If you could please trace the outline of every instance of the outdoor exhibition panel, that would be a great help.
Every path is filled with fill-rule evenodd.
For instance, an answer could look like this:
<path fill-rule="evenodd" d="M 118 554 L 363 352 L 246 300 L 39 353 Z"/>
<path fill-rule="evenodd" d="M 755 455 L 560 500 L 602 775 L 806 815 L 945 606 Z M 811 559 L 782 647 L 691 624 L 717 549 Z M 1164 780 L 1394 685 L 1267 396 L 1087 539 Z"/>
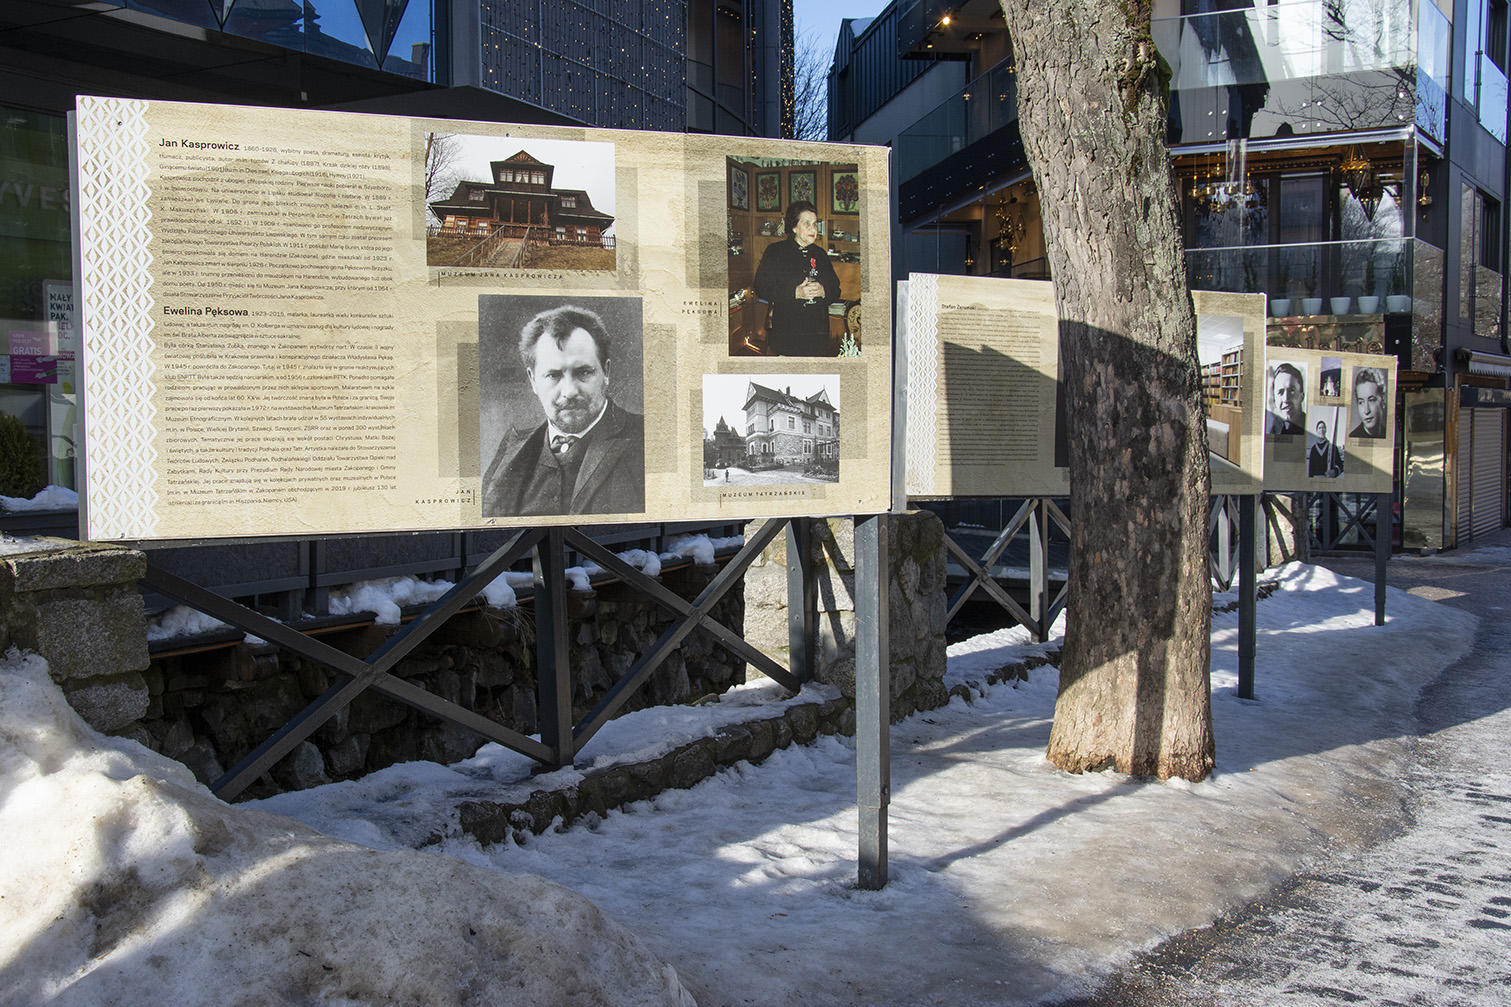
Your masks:
<path fill-rule="evenodd" d="M 761 139 L 448 121 L 313 111 L 80 98 L 74 120 L 86 434 L 84 534 L 93 539 L 141 541 L 639 521 L 884 512 L 889 508 L 890 318 L 886 149 Z"/>
<path fill-rule="evenodd" d="M 1395 446 L 1396 356 L 1335 350 L 1271 346 L 1265 373 L 1265 490 L 1386 494 L 1392 493 Z"/>
<path fill-rule="evenodd" d="M 1011 496 L 1065 497 L 1070 491 L 1059 355 L 1058 316 L 1051 282 L 911 273 L 901 302 L 907 306 L 897 363 L 905 393 L 905 490 L 908 497 Z M 1258 492 L 1262 473 L 1262 377 L 1265 354 L 1265 300 L 1263 295 L 1193 291 L 1199 352 L 1208 407 L 1208 427 L 1213 493 L 1248 494 Z"/>

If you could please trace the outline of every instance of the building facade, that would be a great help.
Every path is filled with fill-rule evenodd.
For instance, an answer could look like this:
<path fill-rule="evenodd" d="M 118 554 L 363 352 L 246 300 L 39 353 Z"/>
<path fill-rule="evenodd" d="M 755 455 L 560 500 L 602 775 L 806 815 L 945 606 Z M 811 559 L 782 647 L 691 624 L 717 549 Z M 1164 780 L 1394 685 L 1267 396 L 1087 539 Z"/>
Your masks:
<path fill-rule="evenodd" d="M 449 29 L 453 57 L 450 84 L 479 86 L 584 123 L 604 127 L 767 136 L 789 135 L 790 121 L 792 26 L 791 0 L 555 0 L 475 0 L 459 7 Z"/>
<path fill-rule="evenodd" d="M 838 461 L 839 413 L 823 389 L 806 397 L 794 396 L 789 389 L 771 388 L 751 381 L 744 407 L 746 421 L 746 455 L 751 462 L 780 465 L 807 464 Z"/>
<path fill-rule="evenodd" d="M 78 416 L 74 360 L 70 194 L 66 117 L 77 94 L 284 107 L 339 109 L 445 118 L 778 136 L 790 120 L 791 0 L 629 0 L 548 5 L 484 0 L 128 0 L 104 5 L 76 0 L 7 0 L 0 11 L 0 281 L 0 363 L 0 413 L 18 416 L 43 457 L 43 482 L 75 488 Z M 593 208 L 587 194 L 559 193 L 525 211 L 549 216 L 549 241 L 601 243 L 612 219 Z M 467 212 L 468 228 L 490 227 L 541 193 L 504 203 L 485 195 L 486 225 Z M 471 205 L 476 188 L 460 194 Z"/>
<path fill-rule="evenodd" d="M 1404 546 L 1431 549 L 1458 545 L 1507 523 L 1507 408 L 1511 403 L 1511 359 L 1506 326 L 1508 84 L 1507 5 L 1499 0 L 1155 0 L 1152 34 L 1172 72 L 1168 140 L 1181 197 L 1188 277 L 1193 288 L 1268 294 L 1270 344 L 1394 353 L 1400 361 L 1397 489 Z M 898 0 L 875 18 L 842 32 L 830 78 L 831 139 L 892 144 L 902 252 L 895 270 L 1048 278 L 1035 188 L 1018 132 L 1011 42 L 991 0 Z"/>
<path fill-rule="evenodd" d="M 492 180 L 460 180 L 449 198 L 430 203 L 435 229 L 442 233 L 481 239 L 496 235 L 552 244 L 605 245 L 604 235 L 615 218 L 594 208 L 589 193 L 579 189 L 556 189 L 551 186 L 555 166 L 538 160 L 523 149 L 506 160 L 491 162 Z"/>

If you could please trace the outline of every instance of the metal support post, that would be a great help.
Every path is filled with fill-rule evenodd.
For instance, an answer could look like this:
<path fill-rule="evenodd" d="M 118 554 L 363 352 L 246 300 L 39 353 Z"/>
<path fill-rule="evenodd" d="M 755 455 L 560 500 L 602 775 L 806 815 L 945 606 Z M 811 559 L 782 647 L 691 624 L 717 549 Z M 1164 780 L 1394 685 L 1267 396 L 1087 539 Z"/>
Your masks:
<path fill-rule="evenodd" d="M 574 757 L 571 702 L 571 683 L 566 608 L 563 531 L 553 527 L 536 546 L 533 563 L 536 634 L 538 723 L 541 741 L 552 753 L 554 763 L 559 766 L 570 765 Z"/>
<path fill-rule="evenodd" d="M 1305 492 L 1291 495 L 1293 514 L 1293 525 L 1296 536 L 1296 560 L 1305 563 L 1312 562 L 1311 541 L 1312 536 L 1310 494 Z"/>
<path fill-rule="evenodd" d="M 1239 498 L 1239 612 L 1238 677 L 1238 694 L 1241 699 L 1255 699 L 1254 679 L 1256 644 L 1256 619 L 1259 522 L 1258 498 L 1254 495 L 1244 495 Z"/>
<path fill-rule="evenodd" d="M 1029 552 L 1030 561 L 1029 612 L 1033 623 L 1031 628 L 1035 642 L 1043 642 L 1048 639 L 1049 625 L 1049 554 L 1050 520 L 1047 498 L 1042 498 L 1035 501 L 1032 515 L 1029 522 L 1030 537 Z"/>
<path fill-rule="evenodd" d="M 856 714 L 857 798 L 859 818 L 859 888 L 879 891 L 887 883 L 887 809 L 890 799 L 889 733 L 890 699 L 888 605 L 888 515 L 874 515 L 854 518 L 856 634 Z"/>
<path fill-rule="evenodd" d="M 1376 509 L 1375 551 L 1375 626 L 1385 625 L 1385 616 L 1387 577 L 1387 565 L 1391 552 L 1393 536 L 1393 493 L 1374 494 Z"/>
<path fill-rule="evenodd" d="M 816 670 L 814 647 L 816 643 L 816 603 L 812 554 L 812 530 L 808 518 L 795 518 L 788 521 L 786 532 L 786 549 L 788 604 L 789 666 L 791 674 L 801 682 L 812 681 Z"/>
<path fill-rule="evenodd" d="M 1234 575 L 1232 558 L 1231 497 L 1227 495 L 1218 496 L 1217 509 L 1216 542 L 1219 581 L 1226 587 L 1231 585 Z"/>

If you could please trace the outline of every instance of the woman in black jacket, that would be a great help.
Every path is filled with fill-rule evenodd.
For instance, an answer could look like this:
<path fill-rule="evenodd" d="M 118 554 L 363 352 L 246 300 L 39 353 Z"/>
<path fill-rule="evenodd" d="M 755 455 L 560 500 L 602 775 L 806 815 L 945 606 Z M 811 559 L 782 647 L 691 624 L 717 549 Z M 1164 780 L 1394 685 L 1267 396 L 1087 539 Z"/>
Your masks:
<path fill-rule="evenodd" d="M 754 285 L 757 295 L 772 304 L 767 336 L 767 352 L 774 355 L 801 356 L 834 356 L 829 327 L 829 303 L 840 300 L 840 284 L 827 252 L 817 241 L 817 208 L 809 201 L 795 201 L 787 208 L 785 220 L 790 239 L 774 243 L 766 249 L 756 271 Z"/>

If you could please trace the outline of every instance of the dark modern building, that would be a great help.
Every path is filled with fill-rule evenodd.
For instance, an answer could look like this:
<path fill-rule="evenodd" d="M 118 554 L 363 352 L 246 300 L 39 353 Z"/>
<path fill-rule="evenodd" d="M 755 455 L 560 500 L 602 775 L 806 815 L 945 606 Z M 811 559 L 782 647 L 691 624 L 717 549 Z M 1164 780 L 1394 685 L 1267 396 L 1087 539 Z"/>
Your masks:
<path fill-rule="evenodd" d="M 484 87 L 582 122 L 606 127 L 773 136 L 786 135 L 790 127 L 792 0 L 630 0 L 613 3 L 567 0 L 548 3 L 513 0 L 475 0 L 459 5 L 451 30 L 453 58 L 451 84 Z"/>
<path fill-rule="evenodd" d="M 74 487 L 76 400 L 69 352 L 73 344 L 70 190 L 66 120 L 76 94 L 287 107 L 340 109 L 449 118 L 778 136 L 791 122 L 792 0 L 618 0 L 614 3 L 530 3 L 496 0 L 164 0 L 8 0 L 0 6 L 0 317 L 7 323 L 0 332 L 0 413 L 18 416 L 46 457 L 46 482 Z M 558 194 L 552 224 L 601 233 L 610 223 L 589 206 L 564 207 Z"/>
<path fill-rule="evenodd" d="M 1507 5 L 1501 0 L 1298 0 L 1156 0 L 1152 34 L 1172 72 L 1168 139 L 1183 203 L 1188 274 L 1192 287 L 1268 294 L 1270 344 L 1395 353 L 1401 362 L 1397 478 L 1405 547 L 1453 547 L 1507 523 L 1507 406 L 1511 404 L 1511 359 L 1506 330 L 1508 67 Z M 1048 276 L 1034 184 L 1018 133 L 1011 45 L 995 0 L 897 0 L 873 19 L 845 22 L 829 79 L 830 139 L 892 144 L 902 252 L 895 269 L 1037 278 Z"/>

